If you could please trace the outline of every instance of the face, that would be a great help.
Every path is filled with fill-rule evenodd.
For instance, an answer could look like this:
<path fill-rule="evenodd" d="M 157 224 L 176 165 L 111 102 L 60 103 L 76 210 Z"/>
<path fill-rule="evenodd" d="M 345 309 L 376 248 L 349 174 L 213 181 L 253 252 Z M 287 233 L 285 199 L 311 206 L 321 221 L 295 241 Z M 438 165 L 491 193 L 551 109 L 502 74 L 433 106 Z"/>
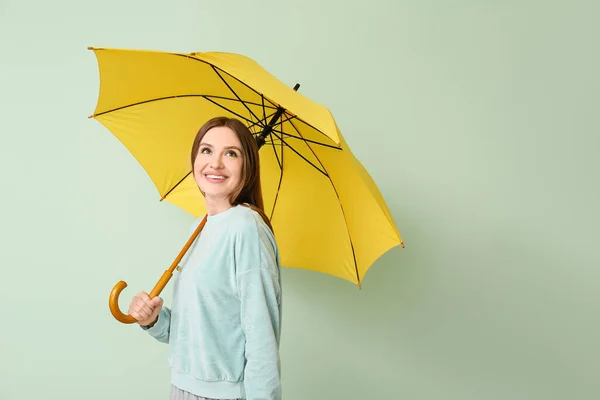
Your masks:
<path fill-rule="evenodd" d="M 237 189 L 241 181 L 242 173 L 243 156 L 241 143 L 234 131 L 227 127 L 214 127 L 207 132 L 201 141 L 197 155 L 194 164 L 194 173 L 196 182 L 200 189 L 205 193 L 205 197 L 213 201 L 226 201 L 230 202 L 232 193 Z"/>

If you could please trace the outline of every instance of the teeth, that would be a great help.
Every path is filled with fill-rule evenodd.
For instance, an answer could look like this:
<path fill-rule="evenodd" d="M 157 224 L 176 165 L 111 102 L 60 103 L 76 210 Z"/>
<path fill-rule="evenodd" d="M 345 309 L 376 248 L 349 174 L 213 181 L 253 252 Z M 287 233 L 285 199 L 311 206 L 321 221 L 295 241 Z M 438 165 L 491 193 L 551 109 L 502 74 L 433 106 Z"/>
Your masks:
<path fill-rule="evenodd" d="M 206 175 L 208 178 L 213 179 L 225 179 L 225 177 L 224 176 L 214 175 Z"/>

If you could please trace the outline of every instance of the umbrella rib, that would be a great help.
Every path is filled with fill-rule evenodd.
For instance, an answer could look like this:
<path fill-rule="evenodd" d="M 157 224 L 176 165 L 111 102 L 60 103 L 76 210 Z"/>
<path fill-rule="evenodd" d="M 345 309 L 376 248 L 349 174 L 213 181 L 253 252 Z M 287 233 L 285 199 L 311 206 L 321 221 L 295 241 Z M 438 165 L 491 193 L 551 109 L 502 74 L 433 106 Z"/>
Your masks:
<path fill-rule="evenodd" d="M 260 103 L 249 101 L 242 101 L 238 99 L 240 98 L 232 98 L 223 96 L 209 95 L 203 95 L 201 96 L 214 98 L 216 99 L 227 100 L 237 102 L 241 102 L 257 106 L 262 106 L 263 110 L 266 108 L 277 110 L 277 108 L 273 106 L 265 106 L 263 101 L 262 105 Z"/>
<path fill-rule="evenodd" d="M 338 150 L 342 150 L 342 148 L 337 146 L 327 144 L 316 141 L 311 140 L 300 137 L 281 131 L 274 129 L 272 130 L 276 132 L 286 136 L 290 138 L 294 138 L 300 140 L 322 146 Z"/>
<path fill-rule="evenodd" d="M 192 173 L 191 169 L 179 182 L 169 189 L 165 195 L 161 197 L 160 201 L 162 201 L 177 187 Z"/>
<path fill-rule="evenodd" d="M 272 146 L 277 160 L 280 168 L 280 173 L 278 185 L 277 189 L 271 210 L 271 214 L 269 218 L 269 220 L 271 220 L 274 214 L 275 209 L 278 199 L 284 172 L 283 162 L 284 154 L 283 142 L 281 142 L 281 160 L 279 160 L 275 146 L 275 142 L 271 141 Z"/>
<path fill-rule="evenodd" d="M 340 150 L 342 150 L 341 147 L 330 145 L 316 141 L 309 140 L 302 137 L 295 136 L 285 132 L 283 132 L 283 127 L 281 131 L 274 128 L 273 127 L 273 131 L 275 131 L 284 135 L 302 140 L 310 142 L 316 144 Z M 287 113 L 285 113 L 286 118 L 282 118 L 281 120 L 281 124 L 282 126 L 284 122 L 291 122 L 291 120 L 296 119 L 304 123 L 305 122 L 301 120 L 294 115 L 290 115 Z M 292 123 L 292 125 L 297 132 L 298 130 Z M 320 134 L 321 132 L 317 130 Z M 309 126 L 311 125 L 306 124 Z M 326 137 L 328 136 L 323 135 Z"/>
<path fill-rule="evenodd" d="M 266 124 L 267 118 L 265 110 L 266 110 L 265 104 L 265 100 L 264 95 L 261 94 L 261 100 L 263 108 L 262 107 L 263 113 L 263 120 Z M 276 110 L 275 112 L 277 112 Z"/>
<path fill-rule="evenodd" d="M 238 101 L 238 100 L 231 98 L 199 94 L 181 94 L 177 95 L 167 96 L 151 99 L 129 104 L 124 106 L 117 107 L 109 110 L 98 113 L 93 115 L 93 117 L 96 117 L 110 113 L 124 109 L 148 103 L 179 98 L 194 97 L 200 97 L 205 99 L 233 114 L 249 122 L 253 122 L 253 121 L 236 113 L 224 106 L 211 99 L 216 98 L 234 101 Z M 261 105 L 256 103 L 247 103 L 252 104 Z"/>
<path fill-rule="evenodd" d="M 225 71 L 209 62 L 194 57 L 194 52 L 190 55 L 184 54 L 174 54 L 188 59 L 208 65 L 214 70 L 218 70 L 227 75 L 241 84 L 245 86 L 259 96 L 264 96 L 253 88 L 244 82 Z M 267 99 L 271 104 L 273 108 L 277 108 L 278 106 L 269 100 Z"/>
<path fill-rule="evenodd" d="M 297 116 L 298 115 L 290 115 L 287 113 L 288 109 L 284 109 L 284 113 L 287 118 L 283 119 L 282 118 L 282 123 L 285 122 L 291 122 L 291 120 L 295 119 L 303 123 L 309 127 L 313 129 L 322 135 L 331 140 L 331 139 L 320 130 Z M 297 130 L 295 126 L 293 127 Z"/>
<path fill-rule="evenodd" d="M 254 135 L 256 132 L 253 131 L 254 126 L 256 126 L 256 124 L 260 121 L 254 121 L 252 118 L 252 116 L 249 117 L 251 118 L 247 120 L 247 127 L 251 134 Z"/>
<path fill-rule="evenodd" d="M 124 109 L 133 107 L 139 105 L 158 101 L 171 99 L 185 97 L 204 97 L 204 95 L 189 94 L 185 95 L 177 95 L 167 96 L 146 100 L 118 107 L 92 115 L 93 118 L 103 115 Z"/>
<path fill-rule="evenodd" d="M 265 114 L 263 108 L 263 113 L 265 116 L 265 118 L 262 122 L 260 119 L 257 121 L 248 126 L 248 128 L 251 128 L 255 126 L 256 125 L 260 125 L 262 129 L 266 124 L 266 120 L 276 114 L 277 110 L 273 113 L 268 115 L 268 117 Z"/>
<path fill-rule="evenodd" d="M 283 123 L 288 122 L 292 119 L 294 119 L 297 117 L 295 116 L 288 117 L 288 114 L 285 112 L 288 110 L 283 109 L 284 115 L 288 118 L 284 118 L 282 116 L 277 122 L 277 123 L 273 125 L 272 130 L 275 130 L 274 126 L 282 125 L 283 127 Z M 283 133 L 282 131 L 278 131 L 278 132 Z M 274 112 L 271 116 L 275 114 Z"/>
<path fill-rule="evenodd" d="M 215 66 L 212 66 L 212 67 L 214 71 L 219 77 L 222 81 L 227 87 L 234 95 L 244 106 L 248 111 L 251 115 L 255 117 L 257 121 L 260 121 L 260 119 L 246 104 L 238 95 L 229 84 L 223 77 Z"/>
<path fill-rule="evenodd" d="M 288 143 L 282 143 L 280 139 L 279 141 L 279 138 L 272 138 L 270 139 L 265 141 L 265 144 L 275 143 L 277 145 L 281 144 L 284 146 L 290 147 L 286 144 Z"/>
<path fill-rule="evenodd" d="M 331 138 L 325 134 L 320 130 L 309 123 L 300 118 L 296 115 L 295 115 L 288 117 L 288 121 L 290 121 L 293 119 L 295 119 L 299 121 L 318 132 L 319 133 L 324 136 L 328 139 L 331 140 Z M 298 129 L 294 126 L 295 129 L 297 130 Z M 286 115 L 288 115 L 287 112 Z"/>
<path fill-rule="evenodd" d="M 242 119 L 248 123 L 253 123 L 255 122 L 239 114 L 216 102 L 209 98 L 207 98 L 203 96 L 205 99 L 229 112 L 238 117 L 241 119 Z"/>
<path fill-rule="evenodd" d="M 206 64 L 212 67 L 216 71 L 217 69 L 225 74 L 226 74 L 243 85 L 256 94 L 262 97 L 265 97 L 253 88 L 244 82 L 225 71 L 218 67 L 206 61 L 195 58 L 193 52 L 191 55 L 175 53 L 175 55 Z M 319 129 L 315 127 L 306 121 L 296 116 L 291 118 L 295 118 L 323 135 L 328 138 L 328 136 Z M 270 103 L 276 108 L 280 106 L 275 104 L 267 98 L 266 100 Z"/>
<path fill-rule="evenodd" d="M 281 117 L 278 122 L 278 123 L 273 126 L 281 125 L 285 122 L 291 121 L 290 120 L 295 118 L 295 116 L 288 117 L 288 114 L 284 112 L 288 110 L 284 109 L 283 108 L 284 114 L 287 118 L 285 118 Z"/>
<path fill-rule="evenodd" d="M 275 133 L 271 133 L 280 139 L 282 143 L 283 143 L 293 151 L 300 157 L 309 164 L 324 175 L 328 177 L 328 173 L 322 170 L 310 161 L 291 146 L 281 137 Z"/>
<path fill-rule="evenodd" d="M 352 252 L 352 253 L 358 286 L 361 287 L 361 281 L 356 258 L 356 254 L 352 238 L 349 230 L 347 218 L 336 187 L 331 177 L 327 173 L 326 177 L 327 176 L 338 199 L 338 203 L 340 207 L 344 220 Z M 321 161 L 310 145 L 306 143 L 307 146 L 311 151 L 323 169 L 326 170 L 326 169 Z M 296 131 L 301 138 L 303 136 L 298 129 L 291 120 L 290 123 Z"/>
<path fill-rule="evenodd" d="M 272 140 L 271 139 L 271 144 L 280 169 L 283 169 L 282 161 L 280 161 L 279 157 L 276 150 L 274 141 Z M 282 148 L 282 155 L 283 153 L 283 146 Z"/>
<path fill-rule="evenodd" d="M 268 143 L 275 143 L 277 144 L 282 142 L 277 138 L 275 138 L 271 137 L 271 138 L 266 140 L 265 142 Z"/>

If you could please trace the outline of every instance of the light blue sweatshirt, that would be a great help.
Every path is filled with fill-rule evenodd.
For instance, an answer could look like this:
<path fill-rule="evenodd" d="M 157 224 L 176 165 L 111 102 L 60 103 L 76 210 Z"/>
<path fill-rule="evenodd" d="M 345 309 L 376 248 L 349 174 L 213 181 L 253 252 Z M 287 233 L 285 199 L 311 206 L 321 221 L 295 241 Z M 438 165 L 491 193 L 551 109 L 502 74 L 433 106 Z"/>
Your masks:
<path fill-rule="evenodd" d="M 150 328 L 142 327 L 159 342 L 170 343 L 169 362 L 171 370 L 171 383 L 181 389 L 203 397 L 222 399 L 281 400 L 279 344 L 281 325 L 281 306 L 282 302 L 279 252 L 273 235 L 258 213 L 245 206 L 236 206 L 224 212 L 209 217 L 202 231 L 181 262 L 181 270 L 173 275 L 173 295 L 171 308 L 163 307 L 155 324 Z M 192 225 L 190 233 L 200 224 L 201 218 Z"/>

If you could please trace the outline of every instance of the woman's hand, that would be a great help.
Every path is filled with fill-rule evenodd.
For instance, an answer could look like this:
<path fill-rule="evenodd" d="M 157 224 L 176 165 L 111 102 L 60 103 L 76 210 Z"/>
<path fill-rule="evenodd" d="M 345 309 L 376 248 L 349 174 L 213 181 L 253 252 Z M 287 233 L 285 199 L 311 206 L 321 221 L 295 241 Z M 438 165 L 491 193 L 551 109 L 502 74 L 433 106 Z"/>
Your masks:
<path fill-rule="evenodd" d="M 146 326 L 153 325 L 157 319 L 163 304 L 163 300 L 158 296 L 150 300 L 148 293 L 142 291 L 133 297 L 129 307 L 129 315 L 135 318 L 140 326 Z"/>

